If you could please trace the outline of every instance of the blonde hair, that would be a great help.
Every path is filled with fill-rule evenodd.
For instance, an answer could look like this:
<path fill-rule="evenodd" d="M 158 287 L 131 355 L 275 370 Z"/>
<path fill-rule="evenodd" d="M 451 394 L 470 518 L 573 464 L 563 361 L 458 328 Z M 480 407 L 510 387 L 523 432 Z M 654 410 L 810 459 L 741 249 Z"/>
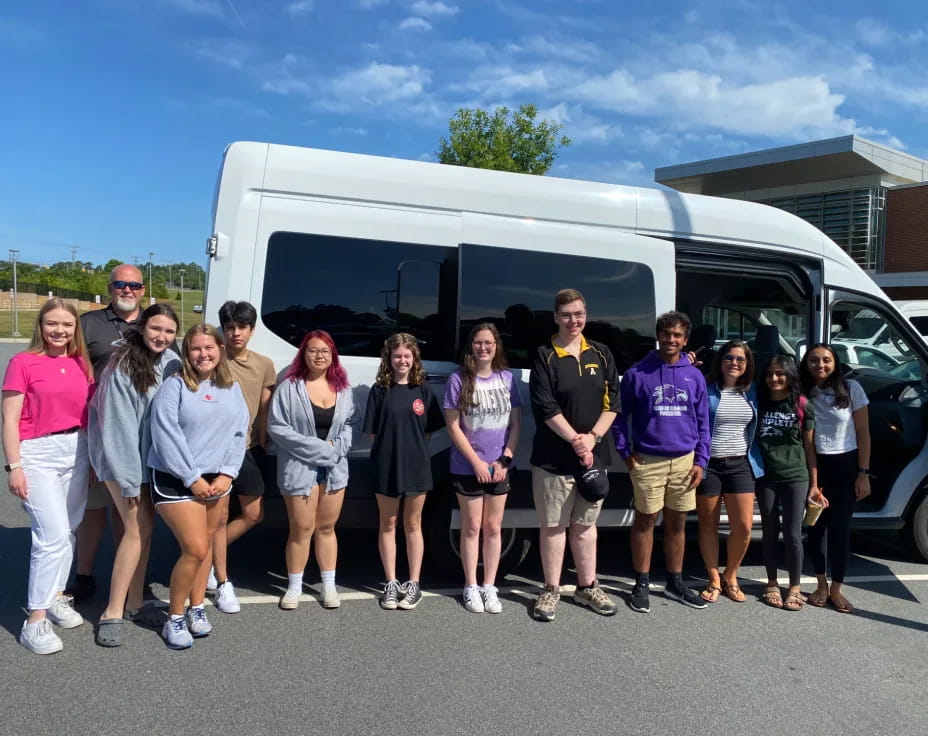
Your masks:
<path fill-rule="evenodd" d="M 385 340 L 381 354 L 381 360 L 375 382 L 379 386 L 389 389 L 393 384 L 393 372 L 391 360 L 392 352 L 396 349 L 403 347 L 407 348 L 412 352 L 413 362 L 409 374 L 409 384 L 414 385 L 420 385 L 426 382 L 426 374 L 422 364 L 421 357 L 416 338 L 408 333 L 396 333 Z"/>
<path fill-rule="evenodd" d="M 219 388 L 230 388 L 234 382 L 229 368 L 221 333 L 212 325 L 205 323 L 200 323 L 190 328 L 185 334 L 182 345 L 182 378 L 187 388 L 193 392 L 197 391 L 201 380 L 198 375 L 195 367 L 189 357 L 189 351 L 193 338 L 200 335 L 205 335 L 212 338 L 216 343 L 219 350 L 219 357 L 217 365 L 209 378 Z"/>
<path fill-rule="evenodd" d="M 71 357 L 78 357 L 83 366 L 85 374 L 89 377 L 93 377 L 93 371 L 84 339 L 81 323 L 77 310 L 72 304 L 59 297 L 53 297 L 44 303 L 37 316 L 31 342 L 26 352 L 42 355 L 47 353 L 46 345 L 42 332 L 42 322 L 45 316 L 51 311 L 58 309 L 66 311 L 75 318 L 75 330 L 72 338 L 67 345 L 67 355 Z"/>

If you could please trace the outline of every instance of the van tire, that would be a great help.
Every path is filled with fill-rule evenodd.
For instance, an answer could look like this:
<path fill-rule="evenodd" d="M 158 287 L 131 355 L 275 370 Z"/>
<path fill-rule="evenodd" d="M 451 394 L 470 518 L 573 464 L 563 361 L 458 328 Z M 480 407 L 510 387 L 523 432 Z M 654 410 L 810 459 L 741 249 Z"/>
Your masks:
<path fill-rule="evenodd" d="M 919 500 L 910 516 L 905 529 L 909 541 L 913 551 L 923 562 L 928 562 L 928 492 Z"/>
<path fill-rule="evenodd" d="M 460 530 L 451 528 L 451 515 L 454 503 L 453 492 L 449 489 L 433 491 L 435 497 L 429 499 L 431 507 L 424 521 L 426 525 L 425 533 L 427 546 L 427 559 L 444 574 L 455 579 L 461 578 L 462 572 L 459 543 L 460 539 Z M 531 546 L 534 535 L 534 529 L 503 527 L 502 532 L 502 547 L 497 576 L 497 582 L 517 568 L 525 558 Z M 478 580 L 481 580 L 482 561 L 478 561 Z"/>

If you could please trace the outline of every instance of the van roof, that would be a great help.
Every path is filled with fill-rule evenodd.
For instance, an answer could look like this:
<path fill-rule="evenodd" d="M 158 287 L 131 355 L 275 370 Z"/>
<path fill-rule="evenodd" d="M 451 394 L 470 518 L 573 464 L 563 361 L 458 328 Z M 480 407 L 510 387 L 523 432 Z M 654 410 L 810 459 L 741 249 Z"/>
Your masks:
<path fill-rule="evenodd" d="M 625 186 L 545 176 L 536 176 L 392 158 L 255 142 L 234 142 L 226 148 L 220 189 L 236 188 L 236 202 L 247 191 L 413 206 L 443 211 L 466 212 L 613 227 L 651 237 L 746 245 L 825 261 L 826 280 L 871 293 L 880 289 L 837 244 L 804 220 L 779 209 L 754 202 L 681 193 L 674 190 Z"/>

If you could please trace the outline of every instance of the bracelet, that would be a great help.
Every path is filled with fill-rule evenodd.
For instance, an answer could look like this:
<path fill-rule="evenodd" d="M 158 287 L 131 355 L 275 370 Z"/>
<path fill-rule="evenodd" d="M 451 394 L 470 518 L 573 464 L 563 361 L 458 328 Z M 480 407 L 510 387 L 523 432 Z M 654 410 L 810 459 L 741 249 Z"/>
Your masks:
<path fill-rule="evenodd" d="M 867 468 L 858 468 L 858 470 L 857 471 L 859 475 L 870 476 L 871 474 L 870 470 Z"/>
<path fill-rule="evenodd" d="M 502 454 L 497 460 L 503 468 L 507 468 L 513 463 L 513 458 L 504 454 Z"/>

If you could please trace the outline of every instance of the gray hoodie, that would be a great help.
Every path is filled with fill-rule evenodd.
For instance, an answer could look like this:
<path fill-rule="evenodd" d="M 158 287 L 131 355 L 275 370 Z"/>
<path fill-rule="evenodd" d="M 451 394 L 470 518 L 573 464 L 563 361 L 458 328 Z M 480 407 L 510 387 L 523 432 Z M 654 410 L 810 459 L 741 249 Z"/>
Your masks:
<path fill-rule="evenodd" d="M 244 459 L 250 414 L 240 387 L 236 382 L 228 388 L 219 388 L 211 380 L 201 381 L 196 391 L 189 390 L 179 375 L 166 379 L 152 401 L 151 414 L 151 431 L 152 443 L 148 455 L 148 466 L 177 477 L 188 488 L 206 473 L 220 473 L 235 479 Z"/>
<path fill-rule="evenodd" d="M 332 425 L 325 438 L 317 437 L 312 407 L 303 381 L 286 379 L 274 391 L 268 415 L 268 434 L 278 458 L 278 487 L 282 495 L 306 495 L 317 482 L 317 467 L 328 468 L 327 488 L 337 490 L 347 486 L 349 471 L 347 455 L 351 447 L 353 430 L 360 418 L 350 387 L 337 392 Z"/>
<path fill-rule="evenodd" d="M 150 407 L 152 399 L 164 379 L 181 369 L 180 357 L 169 348 L 159 355 L 154 365 L 156 377 L 155 384 L 144 394 L 139 394 L 127 373 L 111 362 L 102 374 L 88 409 L 88 446 L 91 464 L 98 479 L 117 483 L 126 498 L 139 497 L 141 484 L 147 482 L 146 460 L 151 443 L 150 420 Z"/>

